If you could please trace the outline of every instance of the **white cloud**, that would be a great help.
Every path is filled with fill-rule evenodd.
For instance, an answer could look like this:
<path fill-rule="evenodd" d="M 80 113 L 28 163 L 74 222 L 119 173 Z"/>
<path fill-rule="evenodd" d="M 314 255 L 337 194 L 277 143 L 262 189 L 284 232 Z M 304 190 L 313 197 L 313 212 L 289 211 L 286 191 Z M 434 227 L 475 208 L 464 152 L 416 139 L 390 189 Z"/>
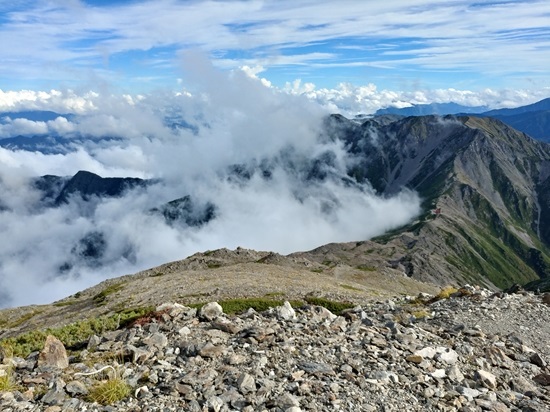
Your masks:
<path fill-rule="evenodd" d="M 96 110 L 95 102 L 99 95 L 95 92 L 87 92 L 81 95 L 71 90 L 59 91 L 61 90 L 40 91 L 28 90 L 6 91 L 0 90 L 0 111 L 5 112 L 29 110 L 44 110 L 57 112 L 63 114 L 68 112 L 81 114 Z"/>
<path fill-rule="evenodd" d="M 430 70 L 460 70 L 461 75 L 478 79 L 481 75 L 487 80 L 496 75 L 507 77 L 511 81 L 518 75 L 524 78 L 536 77 L 547 83 L 548 21 L 550 3 L 543 0 L 524 0 L 500 2 L 478 2 L 463 0 L 445 2 L 430 0 L 378 2 L 343 1 L 339 2 L 302 0 L 282 3 L 278 1 L 184 2 L 175 0 L 150 0 L 131 2 L 114 2 L 101 6 L 77 2 L 62 3 L 40 0 L 18 10 L 7 8 L 4 13 L 5 21 L 0 29 L 0 54 L 4 63 L 0 75 L 15 79 L 53 79 L 83 82 L 103 79 L 119 80 L 129 77 L 148 79 L 167 78 L 164 70 L 173 68 L 174 54 L 180 49 L 199 48 L 209 53 L 222 65 L 233 67 L 262 65 L 267 69 L 280 66 L 302 66 L 309 71 L 314 68 L 353 67 L 387 67 L 397 72 L 413 70 L 429 84 Z M 126 52 L 137 52 L 145 55 L 141 60 L 133 55 L 132 60 L 150 68 L 147 73 L 133 73 L 133 69 L 109 64 L 112 58 Z M 348 53 L 361 48 L 364 53 Z"/>
<path fill-rule="evenodd" d="M 546 98 L 550 97 L 550 87 L 529 90 L 513 89 L 504 89 L 496 90 L 488 88 L 480 91 L 450 89 L 432 89 L 411 91 L 378 90 L 377 86 L 371 83 L 365 86 L 358 86 L 348 83 L 341 83 L 335 88 L 318 88 L 312 83 L 303 84 L 299 80 L 286 84 L 284 91 L 291 94 L 303 96 L 315 101 L 332 111 L 350 115 L 359 114 L 371 114 L 380 108 L 393 107 L 408 107 L 414 104 L 445 103 L 453 102 L 467 106 L 485 106 L 496 109 L 501 108 L 516 107 L 533 103 Z"/>
<path fill-rule="evenodd" d="M 338 177 L 345 173 L 346 155 L 341 145 L 319 141 L 321 122 L 327 111 L 305 98 L 266 87 L 257 79 L 239 71 L 224 73 L 216 70 L 199 54 L 184 55 L 185 74 L 197 84 L 193 95 L 153 94 L 137 99 L 92 96 L 94 111 L 67 123 L 58 119 L 52 121 L 59 133 L 118 133 L 121 138 L 116 140 L 86 140 L 82 145 L 69 138 L 66 142 L 79 150 L 57 155 L 0 149 L 0 202 L 4 208 L 0 213 L 0 231 L 11 241 L 0 248 L 0 289 L 11 298 L 0 296 L 0 306 L 52 301 L 95 283 L 102 278 L 130 273 L 171 260 L 180 259 L 201 250 L 240 246 L 286 253 L 312 248 L 328 242 L 362 240 L 408 222 L 419 212 L 419 199 L 412 193 L 404 193 L 392 198 L 378 198 L 366 187 L 351 187 L 334 177 L 319 181 L 304 181 L 302 170 L 310 159 L 330 152 L 335 160 L 329 171 Z M 163 180 L 146 188 L 129 192 L 123 198 L 98 200 L 85 205 L 77 200 L 54 209 L 40 206 L 40 194 L 28 184 L 32 177 L 47 174 L 70 176 L 79 170 L 88 170 L 103 176 L 137 176 Z M 150 209 L 188 194 L 199 204 L 210 202 L 216 205 L 216 218 L 201 228 L 172 228 L 159 216 L 148 213 Z M 97 268 L 71 252 L 88 233 L 100 231 L 107 246 Z M 164 124 L 163 116 L 180 115 L 196 129 L 174 129 Z M 255 172 L 250 179 L 240 180 L 227 171 L 233 164 L 242 164 Z M 261 164 L 269 165 L 270 178 L 262 178 Z M 73 265 L 60 276 L 59 268 L 68 264 Z M 36 293 L 22 286 L 34 284 Z"/>

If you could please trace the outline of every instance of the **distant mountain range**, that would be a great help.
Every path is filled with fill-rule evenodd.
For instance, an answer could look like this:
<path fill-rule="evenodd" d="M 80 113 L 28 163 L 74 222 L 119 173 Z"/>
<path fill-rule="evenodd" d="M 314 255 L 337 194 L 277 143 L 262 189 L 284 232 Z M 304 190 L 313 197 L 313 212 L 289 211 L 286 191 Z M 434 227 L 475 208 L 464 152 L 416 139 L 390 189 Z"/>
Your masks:
<path fill-rule="evenodd" d="M 480 117 L 492 117 L 500 120 L 520 131 L 523 132 L 536 139 L 550 142 L 550 97 L 536 103 L 515 108 L 489 110 L 485 107 L 470 107 L 452 103 L 438 103 L 414 105 L 404 108 L 389 108 L 378 110 L 374 115 L 384 115 L 389 114 L 405 116 L 419 116 L 433 114 L 443 115 L 454 114 L 474 114 Z"/>
<path fill-rule="evenodd" d="M 453 102 L 447 103 L 416 104 L 414 104 L 408 107 L 399 108 L 395 107 L 390 107 L 377 110 L 375 116 L 392 114 L 404 116 L 442 115 L 465 113 L 480 113 L 488 111 L 488 107 L 484 106 L 476 106 L 474 107 L 461 105 Z"/>

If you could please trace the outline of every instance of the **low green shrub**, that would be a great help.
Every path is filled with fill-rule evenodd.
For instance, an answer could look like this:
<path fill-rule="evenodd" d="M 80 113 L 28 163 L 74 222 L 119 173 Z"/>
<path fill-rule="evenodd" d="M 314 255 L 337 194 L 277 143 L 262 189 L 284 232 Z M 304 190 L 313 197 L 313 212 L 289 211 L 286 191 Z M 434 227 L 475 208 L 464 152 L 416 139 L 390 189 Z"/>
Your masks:
<path fill-rule="evenodd" d="M 99 305 L 104 304 L 108 296 L 117 292 L 123 289 L 124 283 L 125 282 L 117 282 L 119 283 L 114 283 L 108 286 L 100 292 L 93 297 L 94 302 Z"/>
<path fill-rule="evenodd" d="M 13 351 L 14 356 L 26 357 L 33 351 L 42 350 L 47 336 L 52 335 L 61 340 L 66 347 L 70 349 L 77 349 L 85 345 L 91 336 L 95 334 L 100 334 L 106 331 L 114 330 L 127 325 L 139 318 L 154 311 L 154 307 L 139 307 L 135 308 L 126 309 L 115 314 L 79 321 L 57 328 L 50 328 L 43 330 L 37 330 L 25 333 L 18 336 L 4 339 L 0 341 L 0 347 L 11 347 Z"/>
<path fill-rule="evenodd" d="M 336 315 L 340 315 L 344 310 L 352 308 L 356 306 L 356 305 L 350 302 L 341 302 L 333 301 L 325 298 L 309 296 L 305 298 L 305 299 L 308 304 L 324 307 Z"/>

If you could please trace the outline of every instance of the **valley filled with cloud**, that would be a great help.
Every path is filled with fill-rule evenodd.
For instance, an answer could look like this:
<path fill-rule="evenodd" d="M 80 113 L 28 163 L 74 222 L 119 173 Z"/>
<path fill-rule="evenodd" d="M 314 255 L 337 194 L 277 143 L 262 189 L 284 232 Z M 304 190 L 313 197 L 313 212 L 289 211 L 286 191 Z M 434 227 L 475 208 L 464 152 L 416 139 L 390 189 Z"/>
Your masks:
<path fill-rule="evenodd" d="M 133 272 L 209 249 L 242 247 L 286 253 L 313 248 L 329 242 L 366 239 L 412 220 L 419 212 L 420 199 L 412 192 L 404 192 L 390 198 L 379 197 L 368 185 L 359 185 L 346 176 L 347 167 L 353 160 L 339 141 L 324 134 L 323 122 L 330 111 L 305 97 L 273 90 L 242 71 L 222 72 L 211 66 L 207 60 L 199 57 L 186 71 L 196 73 L 196 93 L 152 94 L 136 98 L 91 95 L 51 94 L 46 107 L 22 99 L 19 104 L 26 109 L 56 109 L 58 114 L 41 113 L 50 120 L 31 120 L 5 115 L 0 124 L 0 137 L 18 136 L 25 141 L 46 141 L 31 150 L 0 147 L 0 228 L 4 241 L 0 250 L 0 307 L 52 301 L 108 278 Z M 61 203 L 50 204 L 36 185 L 36 178 L 45 174 L 70 178 L 80 170 L 85 170 L 103 177 L 134 177 L 144 179 L 149 183 L 126 190 L 121 196 L 83 198 L 76 194 Z M 213 219 L 199 224 L 169 221 L 150 211 L 188 195 L 198 207 L 213 205 Z M 94 247 L 93 256 L 86 250 Z"/>

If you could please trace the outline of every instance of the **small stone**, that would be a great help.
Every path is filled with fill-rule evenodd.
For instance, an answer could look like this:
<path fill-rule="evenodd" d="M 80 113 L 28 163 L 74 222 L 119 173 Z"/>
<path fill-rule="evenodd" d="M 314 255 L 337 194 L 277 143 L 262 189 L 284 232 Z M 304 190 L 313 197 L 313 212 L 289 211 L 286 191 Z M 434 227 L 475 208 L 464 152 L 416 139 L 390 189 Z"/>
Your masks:
<path fill-rule="evenodd" d="M 189 335 L 191 332 L 190 328 L 186 326 L 185 326 L 178 330 L 179 335 L 184 336 Z"/>
<path fill-rule="evenodd" d="M 522 376 L 518 374 L 518 375 L 513 377 L 510 381 L 509 384 L 511 388 L 517 392 L 524 394 L 524 393 L 529 392 L 536 392 L 537 390 L 536 386 L 534 385 L 528 380 Z"/>
<path fill-rule="evenodd" d="M 149 346 L 152 346 L 160 349 L 166 347 L 168 344 L 168 338 L 163 334 L 158 332 L 153 334 L 149 337 L 145 339 L 144 338 L 144 343 Z"/>
<path fill-rule="evenodd" d="M 193 400 L 189 402 L 187 406 L 187 411 L 192 412 L 202 412 L 203 410 L 198 401 L 194 400 Z"/>
<path fill-rule="evenodd" d="M 444 378 L 446 375 L 446 371 L 443 369 L 436 369 L 434 372 L 430 373 L 431 376 L 435 378 Z"/>
<path fill-rule="evenodd" d="M 464 376 L 457 365 L 453 365 L 446 371 L 448 377 L 451 381 L 459 383 L 463 381 L 464 380 Z"/>
<path fill-rule="evenodd" d="M 88 389 L 86 387 L 82 382 L 78 381 L 72 381 L 67 384 L 65 388 L 66 392 L 72 395 L 85 395 L 88 393 Z"/>
<path fill-rule="evenodd" d="M 539 384 L 543 386 L 550 386 L 550 374 L 542 373 L 533 377 L 533 380 Z"/>
<path fill-rule="evenodd" d="M 255 392 L 256 390 L 256 386 L 255 382 L 254 377 L 250 375 L 247 373 L 242 373 L 239 377 L 237 381 L 237 386 L 240 392 L 244 395 L 245 395 L 251 392 Z"/>
<path fill-rule="evenodd" d="M 481 393 L 479 390 L 466 387 L 460 387 L 459 390 L 460 393 L 471 401 L 472 400 L 480 395 Z"/>
<path fill-rule="evenodd" d="M 417 364 L 420 364 L 424 359 L 423 357 L 419 355 L 414 354 L 412 355 L 408 355 L 406 358 L 407 361 L 410 362 Z"/>
<path fill-rule="evenodd" d="M 61 369 L 67 368 L 69 364 L 67 354 L 64 346 L 62 342 L 58 339 L 52 335 L 48 335 L 43 349 L 40 353 L 38 359 L 38 366 L 43 366 L 56 368 Z"/>
<path fill-rule="evenodd" d="M 336 319 L 337 316 L 335 315 L 327 309 L 321 306 L 314 306 L 312 309 L 313 314 L 312 320 L 318 322 L 326 320 L 332 321 L 332 320 Z"/>
<path fill-rule="evenodd" d="M 299 381 L 303 380 L 303 376 L 305 373 L 305 371 L 304 370 L 300 370 L 292 373 L 291 376 L 294 381 Z"/>
<path fill-rule="evenodd" d="M 497 385 L 496 378 L 493 374 L 487 371 L 483 370 L 477 370 L 475 374 L 475 379 L 481 382 L 483 386 L 484 386 L 489 389 L 496 389 Z"/>
<path fill-rule="evenodd" d="M 530 357 L 530 362 L 540 367 L 540 368 L 544 368 L 548 365 L 547 364 L 541 357 L 538 353 L 533 353 Z"/>
<path fill-rule="evenodd" d="M 208 342 L 199 350 L 198 354 L 203 357 L 206 358 L 214 358 L 223 354 L 224 350 L 224 346 L 218 346 L 214 345 L 210 342 Z"/>
<path fill-rule="evenodd" d="M 43 396 L 41 400 L 44 404 L 49 405 L 62 405 L 64 401 L 66 394 L 63 388 L 64 385 L 62 381 L 58 380 L 55 384 L 52 389 L 51 389 Z"/>
<path fill-rule="evenodd" d="M 423 394 L 424 398 L 428 399 L 433 397 L 435 394 L 435 392 L 433 388 L 431 387 L 426 387 L 424 390 Z"/>
<path fill-rule="evenodd" d="M 308 373 L 315 374 L 317 373 L 322 374 L 333 373 L 333 370 L 331 366 L 326 364 L 311 362 L 301 362 L 298 366 L 300 369 Z"/>
<path fill-rule="evenodd" d="M 278 397 L 276 402 L 277 406 L 286 410 L 292 407 L 300 407 L 299 402 L 297 398 L 291 394 L 287 392 L 285 392 L 285 393 Z"/>
<path fill-rule="evenodd" d="M 148 396 L 150 392 L 147 386 L 144 385 L 144 386 L 139 387 L 136 389 L 134 394 L 135 398 L 140 399 L 142 399 Z"/>
<path fill-rule="evenodd" d="M 347 323 L 346 319 L 342 316 L 338 316 L 332 321 L 331 325 L 331 329 L 337 331 L 346 331 L 347 327 Z"/>
<path fill-rule="evenodd" d="M 501 367 L 510 368 L 512 361 L 504 352 L 503 350 L 495 346 L 491 346 L 486 349 L 485 354 L 487 359 L 491 365 Z"/>
<path fill-rule="evenodd" d="M 226 363 L 230 365 L 238 365 L 243 363 L 246 362 L 246 357 L 242 356 L 244 355 L 236 354 L 232 354 L 227 358 Z"/>
<path fill-rule="evenodd" d="M 439 355 L 439 359 L 443 362 L 449 365 L 451 365 L 455 364 L 458 360 L 458 354 L 455 350 L 449 349 Z"/>
<path fill-rule="evenodd" d="M 89 338 L 87 346 L 87 350 L 92 351 L 96 349 L 101 343 L 101 338 L 96 335 L 93 335 Z"/>
<path fill-rule="evenodd" d="M 225 333 L 234 334 L 238 333 L 241 329 L 236 325 L 233 323 L 225 321 L 223 322 L 218 321 L 214 321 L 213 323 L 212 321 L 212 327 L 215 329 L 225 332 Z"/>
<path fill-rule="evenodd" d="M 175 388 L 180 395 L 186 400 L 192 400 L 196 399 L 196 394 L 192 387 L 192 386 L 178 382 L 175 384 Z"/>
<path fill-rule="evenodd" d="M 219 397 L 217 396 L 213 396 L 209 398 L 208 398 L 206 403 L 206 407 L 210 410 L 214 412 L 220 412 L 224 406 L 225 404 L 223 400 Z"/>
<path fill-rule="evenodd" d="M 132 362 L 134 363 L 141 364 L 143 363 L 150 358 L 150 357 L 154 355 L 150 352 L 146 350 L 139 348 L 136 347 L 132 345 L 126 345 L 124 349 L 124 352 L 129 355 L 132 356 Z"/>
<path fill-rule="evenodd" d="M 426 347 L 422 349 L 415 352 L 414 351 L 414 355 L 422 357 L 424 359 L 433 359 L 437 353 L 434 347 Z"/>
<path fill-rule="evenodd" d="M 208 303 L 202 307 L 199 313 L 199 317 L 204 320 L 209 321 L 210 321 L 214 320 L 223 315 L 223 308 L 216 302 L 212 302 Z"/>

